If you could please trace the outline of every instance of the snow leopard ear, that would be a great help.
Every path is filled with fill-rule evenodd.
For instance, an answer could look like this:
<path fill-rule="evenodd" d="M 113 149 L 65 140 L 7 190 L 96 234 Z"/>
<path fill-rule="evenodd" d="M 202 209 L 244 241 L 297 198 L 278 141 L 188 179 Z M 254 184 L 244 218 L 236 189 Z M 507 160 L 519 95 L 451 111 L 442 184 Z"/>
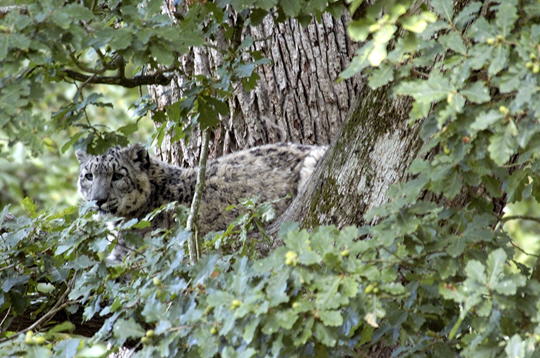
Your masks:
<path fill-rule="evenodd" d="M 138 165 L 141 169 L 145 170 L 150 167 L 150 159 L 149 154 L 147 150 L 143 145 L 137 143 L 128 147 L 127 150 L 129 156 L 132 161 Z"/>
<path fill-rule="evenodd" d="M 79 149 L 80 150 L 76 150 L 75 154 L 77 158 L 80 163 L 81 164 L 85 163 L 89 158 L 91 156 L 84 151 Z"/>

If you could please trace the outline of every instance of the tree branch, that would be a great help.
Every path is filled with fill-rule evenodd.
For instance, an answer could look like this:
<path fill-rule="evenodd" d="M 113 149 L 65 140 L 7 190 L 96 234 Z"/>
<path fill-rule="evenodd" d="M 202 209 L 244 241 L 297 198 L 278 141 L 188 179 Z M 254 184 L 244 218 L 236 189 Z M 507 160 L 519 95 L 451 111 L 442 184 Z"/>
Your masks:
<path fill-rule="evenodd" d="M 46 313 L 30 325 L 11 336 L 0 339 L 0 344 L 15 338 L 19 335 L 39 327 L 52 319 L 56 313 L 68 306 L 79 302 L 79 300 L 69 300 L 65 301 L 67 296 L 73 287 L 76 276 L 73 276 L 69 283 L 67 285 L 66 290 L 62 294 L 53 307 Z"/>
<path fill-rule="evenodd" d="M 513 215 L 509 216 L 506 216 L 501 218 L 500 221 L 502 222 L 506 222 L 512 220 L 526 220 L 533 221 L 539 223 L 540 223 L 540 217 L 537 217 L 525 215 Z"/>
<path fill-rule="evenodd" d="M 64 74 L 71 79 L 87 83 L 117 85 L 129 88 L 132 88 L 144 85 L 166 85 L 170 83 L 171 77 L 166 76 L 163 72 L 158 72 L 154 74 L 136 76 L 131 78 L 127 78 L 122 76 L 107 76 L 87 75 L 71 70 L 63 70 Z"/>
<path fill-rule="evenodd" d="M 187 221 L 186 230 L 191 233 L 188 243 L 189 255 L 191 264 L 195 264 L 198 260 L 200 256 L 197 234 L 197 232 L 192 229 L 196 226 L 198 213 L 200 205 L 201 198 L 205 183 L 206 166 L 208 157 L 209 137 L 209 129 L 205 129 L 202 134 L 202 146 L 197 175 L 197 179 L 194 196 L 193 197 L 190 213 Z"/>

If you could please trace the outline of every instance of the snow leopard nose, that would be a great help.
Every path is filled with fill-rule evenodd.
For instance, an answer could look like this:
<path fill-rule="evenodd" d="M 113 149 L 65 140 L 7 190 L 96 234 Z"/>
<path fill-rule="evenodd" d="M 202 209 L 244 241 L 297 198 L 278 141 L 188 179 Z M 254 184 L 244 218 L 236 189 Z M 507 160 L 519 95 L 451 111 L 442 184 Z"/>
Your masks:
<path fill-rule="evenodd" d="M 107 200 L 105 199 L 98 199 L 100 200 L 96 200 L 96 204 L 98 207 L 99 208 L 100 208 L 105 204 Z"/>

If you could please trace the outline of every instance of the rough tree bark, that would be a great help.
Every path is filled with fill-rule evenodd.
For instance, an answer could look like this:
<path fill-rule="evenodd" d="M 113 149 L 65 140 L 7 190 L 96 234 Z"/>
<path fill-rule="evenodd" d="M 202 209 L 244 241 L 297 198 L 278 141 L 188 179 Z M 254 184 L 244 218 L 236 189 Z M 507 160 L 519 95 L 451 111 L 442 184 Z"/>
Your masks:
<path fill-rule="evenodd" d="M 412 128 L 406 123 L 411 101 L 404 99 L 393 99 L 385 88 L 373 91 L 366 90 L 358 100 L 346 123 L 315 174 L 311 179 L 304 192 L 297 196 L 288 209 L 274 226 L 274 231 L 284 221 L 297 221 L 308 227 L 323 224 L 334 224 L 341 227 L 347 225 L 358 225 L 363 223 L 363 213 L 388 201 L 388 189 L 391 184 L 402 181 L 405 177 L 407 168 L 415 157 L 421 144 L 418 134 L 418 127 Z"/>
<path fill-rule="evenodd" d="M 325 13 L 320 22 L 313 22 L 304 28 L 294 19 L 276 25 L 268 15 L 260 26 L 247 28 L 241 35 L 241 40 L 249 35 L 255 40 L 251 50 L 258 50 L 273 63 L 259 67 L 260 80 L 255 90 L 248 92 L 242 88 L 238 88 L 229 104 L 231 110 L 229 118 L 223 121 L 220 128 L 214 132 L 211 141 L 210 158 L 253 146 L 277 142 L 294 142 L 308 144 L 329 144 L 334 138 L 362 87 L 360 77 L 337 83 L 336 79 L 341 71 L 345 69 L 357 48 L 348 38 L 346 32 L 347 15 L 337 19 Z M 183 166 L 195 166 L 198 155 L 200 136 L 196 136 L 190 145 L 165 143 L 160 152 L 162 159 Z M 221 60 L 217 51 L 197 50 L 181 58 L 185 73 L 212 73 Z M 180 89 L 183 79 L 179 76 L 167 86 L 152 86 L 149 91 L 161 109 L 181 97 Z"/>

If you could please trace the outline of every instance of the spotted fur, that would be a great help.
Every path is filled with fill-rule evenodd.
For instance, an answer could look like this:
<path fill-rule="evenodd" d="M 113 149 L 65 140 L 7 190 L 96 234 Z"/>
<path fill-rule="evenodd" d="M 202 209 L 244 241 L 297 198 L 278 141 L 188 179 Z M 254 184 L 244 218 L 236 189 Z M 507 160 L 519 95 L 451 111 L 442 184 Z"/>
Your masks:
<path fill-rule="evenodd" d="M 201 233 L 224 229 L 237 213 L 223 210 L 230 205 L 236 205 L 242 199 L 257 196 L 263 201 L 285 198 L 277 203 L 276 211 L 279 215 L 286 209 L 291 199 L 305 184 L 320 159 L 326 151 L 326 147 L 284 143 L 266 145 L 237 152 L 221 157 L 208 163 L 206 177 L 206 186 L 201 203 L 199 229 Z M 136 144 L 125 148 L 113 148 L 103 155 L 92 156 L 78 150 L 77 155 L 80 162 L 79 191 L 84 200 L 94 201 L 100 211 L 128 218 L 141 217 L 158 207 L 168 202 L 175 201 L 185 205 L 190 205 L 193 195 L 196 179 L 196 169 L 175 167 L 162 162 L 150 156 L 142 145 Z"/>

